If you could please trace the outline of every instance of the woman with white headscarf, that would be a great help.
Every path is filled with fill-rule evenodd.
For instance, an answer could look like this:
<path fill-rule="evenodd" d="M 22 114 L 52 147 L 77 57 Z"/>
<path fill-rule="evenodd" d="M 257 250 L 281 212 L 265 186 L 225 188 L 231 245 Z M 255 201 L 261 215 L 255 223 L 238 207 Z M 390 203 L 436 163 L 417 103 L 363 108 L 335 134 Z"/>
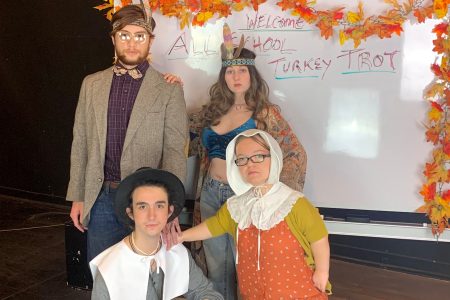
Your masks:
<path fill-rule="evenodd" d="M 227 179 L 236 195 L 230 198 L 215 215 L 199 225 L 183 232 L 178 238 L 178 242 L 202 240 L 228 233 L 234 238 L 237 250 L 236 260 L 240 293 L 243 299 L 280 299 L 284 298 L 327 299 L 327 293 L 331 295 L 331 286 L 328 281 L 329 273 L 329 252 L 328 233 L 318 211 L 301 193 L 290 188 L 279 180 L 283 164 L 283 156 L 279 145 L 271 135 L 261 130 L 251 129 L 238 134 L 229 144 L 226 151 Z"/>

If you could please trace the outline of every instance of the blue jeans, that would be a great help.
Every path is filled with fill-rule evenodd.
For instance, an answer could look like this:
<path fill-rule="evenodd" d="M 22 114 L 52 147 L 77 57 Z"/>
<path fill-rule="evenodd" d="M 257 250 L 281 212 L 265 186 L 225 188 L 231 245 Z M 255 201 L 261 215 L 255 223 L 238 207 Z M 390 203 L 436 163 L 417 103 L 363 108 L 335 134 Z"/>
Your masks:
<path fill-rule="evenodd" d="M 100 192 L 90 212 L 90 219 L 87 232 L 87 255 L 88 261 L 90 261 L 103 251 L 113 245 L 120 241 L 132 231 L 121 224 L 116 217 L 113 207 L 113 203 L 116 190 L 105 186 Z"/>
<path fill-rule="evenodd" d="M 234 256 L 235 250 L 233 238 L 228 234 L 218 237 L 203 241 L 203 245 L 205 253 L 209 279 L 212 281 L 215 289 L 223 295 L 226 300 L 232 300 L 237 299 L 236 293 L 237 291 L 236 277 L 235 260 Z M 218 210 L 226 201 L 230 197 L 235 195 L 228 184 L 222 183 L 207 176 L 203 185 L 200 201 L 200 208 L 202 221 L 216 214 Z"/>

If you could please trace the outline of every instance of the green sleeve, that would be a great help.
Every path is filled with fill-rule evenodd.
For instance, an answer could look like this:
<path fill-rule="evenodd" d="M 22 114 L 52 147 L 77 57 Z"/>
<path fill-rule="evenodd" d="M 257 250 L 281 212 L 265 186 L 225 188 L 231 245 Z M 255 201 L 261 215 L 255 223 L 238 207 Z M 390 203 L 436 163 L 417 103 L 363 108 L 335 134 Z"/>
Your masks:
<path fill-rule="evenodd" d="M 311 246 L 311 244 L 327 236 L 328 233 L 324 223 L 318 211 L 305 197 L 298 199 L 291 211 L 285 219 L 291 231 L 297 239 L 305 252 L 305 259 L 308 265 L 313 269 L 315 269 L 315 264 Z M 326 289 L 328 294 L 331 294 L 331 285 L 328 281 Z"/>
<path fill-rule="evenodd" d="M 232 219 L 226 204 L 217 211 L 216 215 L 208 218 L 205 222 L 209 230 L 213 237 L 216 237 L 228 233 L 234 237 L 236 232 L 237 223 Z"/>
<path fill-rule="evenodd" d="M 310 244 L 319 240 L 328 235 L 326 227 L 319 213 L 318 209 L 313 206 L 306 198 L 300 198 L 294 206 L 292 211 L 302 233 Z"/>

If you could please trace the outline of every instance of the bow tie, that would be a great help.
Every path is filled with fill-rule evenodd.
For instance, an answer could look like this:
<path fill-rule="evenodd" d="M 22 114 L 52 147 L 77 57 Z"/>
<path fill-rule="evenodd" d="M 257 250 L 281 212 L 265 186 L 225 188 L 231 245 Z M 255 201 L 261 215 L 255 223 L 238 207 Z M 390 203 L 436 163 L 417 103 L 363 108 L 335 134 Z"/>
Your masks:
<path fill-rule="evenodd" d="M 136 68 L 130 69 L 126 69 L 116 65 L 114 65 L 113 70 L 116 76 L 121 76 L 128 73 L 133 79 L 137 79 L 142 78 L 143 74 Z"/>

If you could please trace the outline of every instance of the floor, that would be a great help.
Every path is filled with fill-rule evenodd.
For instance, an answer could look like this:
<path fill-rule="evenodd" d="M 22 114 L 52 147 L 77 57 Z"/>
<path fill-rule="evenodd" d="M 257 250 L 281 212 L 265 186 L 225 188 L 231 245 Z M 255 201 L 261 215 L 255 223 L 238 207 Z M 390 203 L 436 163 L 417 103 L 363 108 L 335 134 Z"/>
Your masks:
<path fill-rule="evenodd" d="M 50 300 L 71 299 L 83 300 L 90 299 L 90 291 L 68 287 L 67 282 L 65 262 L 64 229 L 64 224 L 69 218 L 69 207 L 2 196 L 0 197 L 0 300 L 13 299 L 46 299 Z M 334 295 L 330 297 L 331 300 L 354 299 L 370 300 L 375 299 L 442 299 L 447 298 L 450 291 L 450 282 L 396 272 L 332 259 L 330 279 L 333 284 Z"/>

